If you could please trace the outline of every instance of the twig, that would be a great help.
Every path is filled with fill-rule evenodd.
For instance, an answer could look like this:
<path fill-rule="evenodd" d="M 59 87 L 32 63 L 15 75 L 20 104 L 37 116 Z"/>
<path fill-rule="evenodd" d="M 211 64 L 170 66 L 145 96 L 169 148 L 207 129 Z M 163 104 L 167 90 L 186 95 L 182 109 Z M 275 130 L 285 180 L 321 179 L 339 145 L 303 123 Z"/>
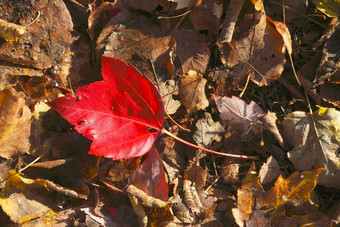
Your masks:
<path fill-rule="evenodd" d="M 194 148 L 202 150 L 210 153 L 219 155 L 229 157 L 239 158 L 250 159 L 257 160 L 260 158 L 255 156 L 240 155 L 225 153 L 219 152 L 205 148 L 201 147 L 184 140 L 180 138 L 168 131 L 164 129 L 162 129 L 162 133 L 163 133 L 185 144 Z"/>

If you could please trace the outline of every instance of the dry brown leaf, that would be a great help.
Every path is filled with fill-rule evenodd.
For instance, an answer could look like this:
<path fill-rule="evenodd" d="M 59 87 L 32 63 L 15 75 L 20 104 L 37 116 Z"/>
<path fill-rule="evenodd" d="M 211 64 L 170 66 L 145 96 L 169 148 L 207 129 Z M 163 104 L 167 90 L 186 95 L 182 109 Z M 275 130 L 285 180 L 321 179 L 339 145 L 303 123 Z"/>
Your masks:
<path fill-rule="evenodd" d="M 20 36 L 26 32 L 26 27 L 5 21 L 5 20 L 0 19 L 0 37 L 5 39 L 8 45 L 18 41 Z"/>
<path fill-rule="evenodd" d="M 129 194 L 129 197 L 133 207 L 139 219 L 140 226 L 165 226 L 174 219 L 171 209 L 172 203 L 170 202 L 165 202 L 159 199 L 150 196 L 141 190 L 132 185 L 129 185 L 126 190 Z"/>
<path fill-rule="evenodd" d="M 220 118 L 228 123 L 230 130 L 237 132 L 240 134 L 242 141 L 250 140 L 252 136 L 258 134 L 261 127 L 261 122 L 259 122 L 258 115 L 264 113 L 260 106 L 253 101 L 249 104 L 239 98 L 235 96 L 231 97 L 232 98 L 227 97 L 223 97 L 215 96 L 214 98 L 218 109 L 220 113 Z"/>
<path fill-rule="evenodd" d="M 266 114 L 260 114 L 258 115 L 259 119 L 262 123 L 265 129 L 269 130 L 272 133 L 276 140 L 282 148 L 284 146 L 284 142 L 280 132 L 279 131 L 276 124 L 277 118 L 275 113 L 273 112 L 268 111 Z"/>
<path fill-rule="evenodd" d="M 0 60 L 40 69 L 46 69 L 57 64 L 60 67 L 62 76 L 67 76 L 69 68 L 71 64 L 70 46 L 74 39 L 71 34 L 73 27 L 72 19 L 63 1 L 59 0 L 54 1 L 42 0 L 43 1 L 35 2 L 28 6 L 26 4 L 21 13 L 16 15 L 26 16 L 23 18 L 15 18 L 18 19 L 24 20 L 28 18 L 35 18 L 38 11 L 40 12 L 40 17 L 32 24 L 26 28 L 26 32 L 15 45 L 3 45 L 0 50 Z M 10 10 L 13 5 L 11 4 L 6 4 L 2 9 L 3 11 Z M 12 3 L 18 5 L 22 4 L 22 1 Z"/>
<path fill-rule="evenodd" d="M 106 11 L 111 11 L 115 9 L 118 9 L 119 11 L 120 4 L 120 0 L 116 0 L 115 2 L 105 2 L 101 3 L 98 7 L 93 10 L 88 17 L 88 29 L 91 39 L 93 39 L 95 38 L 94 33 L 94 29 L 99 20 L 100 16 Z"/>
<path fill-rule="evenodd" d="M 267 17 L 267 22 L 269 22 L 273 24 L 278 32 L 279 32 L 282 37 L 283 40 L 289 54 L 292 54 L 292 42 L 290 32 L 288 28 L 284 23 L 272 20 L 270 17 Z"/>
<path fill-rule="evenodd" d="M 202 188 L 205 186 L 206 182 L 207 175 L 208 173 L 202 167 L 195 165 L 193 165 L 190 169 L 185 172 L 188 174 L 188 179 L 194 184 L 196 188 Z"/>
<path fill-rule="evenodd" d="M 206 0 L 204 1 L 198 1 L 196 6 L 193 9 L 190 15 L 190 18 L 193 25 L 196 30 L 215 30 L 219 28 L 221 16 L 222 16 L 223 8 L 223 1 L 221 0 Z"/>
<path fill-rule="evenodd" d="M 6 89 L 1 91 L 0 92 L 0 115 L 1 119 L 0 124 L 0 156 L 8 159 L 12 157 L 20 155 L 29 152 L 30 144 L 29 140 L 31 124 L 31 113 L 29 109 L 25 104 L 25 100 L 16 93 L 14 89 Z"/>
<path fill-rule="evenodd" d="M 325 83 L 320 86 L 320 94 L 323 100 L 324 100 L 332 104 L 336 107 L 340 108 L 340 99 L 339 101 L 340 93 L 340 88 L 338 84 L 329 83 Z"/>
<path fill-rule="evenodd" d="M 239 21 L 236 28 L 237 33 L 233 35 L 233 39 L 230 43 L 231 47 L 226 44 L 218 46 L 225 57 L 222 59 L 229 67 L 233 67 L 228 76 L 234 85 L 237 85 L 244 80 L 250 75 L 253 82 L 261 86 L 269 85 L 272 80 L 278 79 L 281 75 L 285 62 L 285 47 L 283 39 L 279 32 L 271 24 L 266 22 L 266 17 L 264 11 L 257 11 L 254 9 L 250 9 L 250 13 L 244 15 Z"/>
<path fill-rule="evenodd" d="M 327 187 L 333 187 L 340 188 L 340 183 L 339 179 L 340 171 L 340 158 L 337 156 L 340 144 L 340 112 L 332 108 L 321 108 L 311 115 L 301 111 L 297 111 L 287 115 L 282 123 L 285 136 L 289 143 L 293 146 L 292 150 L 288 152 L 288 158 L 293 163 L 296 170 L 300 171 L 311 170 L 318 167 L 323 167 L 324 169 L 321 173 L 318 179 L 318 183 Z M 314 122 L 317 132 L 316 134 L 314 127 Z"/>
<path fill-rule="evenodd" d="M 177 109 L 179 108 L 181 104 L 179 100 L 177 100 L 173 99 L 173 95 L 177 95 L 178 93 L 178 87 L 174 80 L 168 80 L 164 82 L 161 82 L 159 86 L 159 91 L 163 99 L 165 111 L 170 115 L 176 113 Z"/>
<path fill-rule="evenodd" d="M 196 129 L 194 133 L 193 138 L 197 145 L 202 146 L 200 147 L 205 147 L 209 146 L 210 143 L 214 141 L 218 134 L 224 131 L 224 127 L 218 122 L 214 122 L 210 113 L 206 112 L 205 113 L 205 117 L 197 121 L 196 125 Z"/>
<path fill-rule="evenodd" d="M 209 102 L 206 97 L 205 92 L 205 86 L 207 82 L 200 73 L 197 72 L 192 70 L 189 70 L 188 72 L 180 76 L 179 83 L 179 90 L 178 94 L 181 102 L 187 110 L 190 113 L 203 109 L 209 106 Z"/>
<path fill-rule="evenodd" d="M 249 220 L 250 217 L 254 210 L 255 201 L 254 200 L 255 195 L 260 191 L 263 191 L 262 185 L 260 183 L 255 171 L 255 165 L 253 164 L 246 175 L 246 176 L 242 181 L 242 187 L 238 189 L 237 194 L 237 208 L 232 208 L 232 213 L 235 219 L 235 222 L 241 227 L 245 226 L 244 225 L 244 221 Z"/>
<path fill-rule="evenodd" d="M 154 71 L 150 63 L 153 62 L 155 67 L 155 73 L 159 76 L 158 62 L 157 61 L 159 57 L 166 53 L 169 55 L 168 51 L 171 49 L 172 41 L 169 35 L 165 34 L 169 27 L 168 20 L 164 19 L 158 20 L 155 24 L 155 19 L 137 11 L 123 10 L 110 20 L 103 29 L 97 41 L 96 51 L 97 55 L 96 57 L 98 62 L 101 62 L 102 55 L 120 59 L 134 65 L 138 70 L 147 75 L 155 84 L 159 83 L 155 79 Z M 161 75 L 167 78 L 171 78 L 171 72 L 165 72 L 169 75 Z"/>
<path fill-rule="evenodd" d="M 221 175 L 223 178 L 225 183 L 229 184 L 233 184 L 238 183 L 240 179 L 239 178 L 239 170 L 240 164 L 236 163 L 224 163 L 222 167 L 221 168 Z M 241 143 L 240 140 L 239 143 Z"/>
<path fill-rule="evenodd" d="M 175 52 L 180 62 L 181 72 L 179 73 L 186 73 L 190 70 L 193 70 L 202 74 L 205 72 L 209 62 L 210 54 L 204 35 L 195 30 L 185 29 L 178 29 L 174 35 L 176 44 Z"/>
<path fill-rule="evenodd" d="M 260 183 L 263 185 L 267 183 L 269 183 L 278 178 L 281 174 L 280 168 L 278 163 L 275 158 L 272 157 L 274 156 L 270 156 L 267 160 L 261 167 L 261 168 L 259 172 Z"/>

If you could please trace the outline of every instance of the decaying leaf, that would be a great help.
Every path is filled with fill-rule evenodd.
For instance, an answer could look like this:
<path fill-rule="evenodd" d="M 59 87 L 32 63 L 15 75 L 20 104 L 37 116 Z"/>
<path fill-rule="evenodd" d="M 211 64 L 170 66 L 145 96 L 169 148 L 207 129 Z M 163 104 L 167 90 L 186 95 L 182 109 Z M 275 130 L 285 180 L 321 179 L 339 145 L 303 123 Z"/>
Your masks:
<path fill-rule="evenodd" d="M 274 187 L 267 191 L 264 191 L 256 175 L 253 170 L 249 171 L 242 183 L 242 187 L 238 191 L 238 195 L 237 208 L 231 209 L 236 222 L 239 226 L 243 227 L 245 222 L 247 223 L 251 216 L 259 209 L 265 212 L 265 215 L 270 215 L 272 224 L 274 225 L 285 219 L 285 204 L 289 204 L 295 206 L 305 203 L 310 197 L 310 195 L 316 185 L 317 179 L 322 168 L 311 171 L 297 172 L 294 173 L 285 180 L 281 175 L 276 181 Z M 311 221 L 308 218 L 304 223 Z"/>
<path fill-rule="evenodd" d="M 338 156 L 338 152 L 340 144 L 340 112 L 332 108 L 321 108 L 311 115 L 301 111 L 294 112 L 286 116 L 284 121 L 282 122 L 285 136 L 289 143 L 293 146 L 292 150 L 288 152 L 288 157 L 294 165 L 296 170 L 300 171 L 311 170 L 320 167 L 324 168 L 318 179 L 318 184 L 325 185 L 323 186 L 340 188 L 340 181 L 338 180 L 340 175 L 340 160 Z M 316 130 L 314 127 L 315 124 Z"/>
<path fill-rule="evenodd" d="M 52 2 L 47 0 L 41 0 L 41 1 L 28 4 L 19 15 L 24 16 L 23 20 L 30 18 L 35 18 L 38 11 L 40 12 L 39 19 L 29 26 L 27 26 L 25 35 L 22 35 L 15 45 L 3 45 L 0 50 L 0 60 L 16 64 L 42 69 L 46 69 L 54 65 L 59 65 L 61 69 L 62 75 L 66 77 L 69 69 L 71 65 L 70 46 L 74 39 L 71 34 L 73 27 L 71 16 L 65 4 L 62 0 L 57 0 Z M 11 12 L 11 7 L 22 4 L 22 1 L 21 1 L 3 6 L 2 11 L 6 11 Z"/>
<path fill-rule="evenodd" d="M 44 181 L 40 179 L 33 180 L 25 178 L 21 178 L 20 175 L 13 170 L 10 170 L 8 179 L 6 181 L 6 186 L 1 190 L 0 195 L 0 205 L 2 209 L 11 219 L 14 223 L 21 224 L 27 223 L 34 219 L 40 219 L 40 223 L 42 226 L 46 218 L 48 218 L 49 214 L 54 213 L 50 218 L 48 224 L 52 225 L 55 221 L 56 215 L 57 214 L 52 211 L 56 210 L 55 203 L 51 198 L 52 197 L 50 193 L 44 184 Z"/>
<path fill-rule="evenodd" d="M 105 176 L 105 179 L 114 182 L 123 180 L 128 178 L 140 167 L 141 157 L 136 157 L 138 158 L 123 159 L 115 161 L 110 159 L 105 159 L 105 160 L 101 166 L 101 169 L 98 171 L 100 172 L 104 171 L 102 169 L 109 165 L 109 168 Z"/>
<path fill-rule="evenodd" d="M 205 92 L 205 86 L 207 82 L 200 73 L 197 72 L 192 70 L 189 70 L 189 71 L 181 76 L 179 80 L 179 90 L 178 94 L 181 102 L 187 110 L 187 111 L 191 113 L 205 108 L 209 106 L 209 102 L 206 97 Z"/>
<path fill-rule="evenodd" d="M 232 98 L 227 97 L 223 97 L 215 96 L 214 98 L 218 109 L 220 113 L 220 117 L 223 121 L 227 121 L 230 129 L 231 127 L 234 131 L 238 131 L 241 135 L 242 140 L 245 141 L 249 139 L 253 135 L 259 133 L 259 125 L 260 123 L 257 114 L 264 114 L 263 110 L 253 101 L 249 105 L 241 99 L 235 96 L 231 97 Z"/>
<path fill-rule="evenodd" d="M 206 112 L 205 113 L 205 117 L 197 121 L 196 126 L 197 130 L 194 132 L 193 139 L 195 140 L 196 144 L 202 147 L 207 147 L 218 135 L 220 133 L 224 131 L 224 127 L 218 122 L 214 122 L 210 113 Z"/>
<path fill-rule="evenodd" d="M 129 197 L 133 207 L 139 219 L 139 224 L 142 226 L 165 226 L 174 219 L 171 209 L 172 203 L 170 202 L 165 202 L 161 200 L 148 195 L 146 193 L 130 184 L 126 190 L 129 194 Z"/>
<path fill-rule="evenodd" d="M 165 111 L 170 115 L 175 113 L 180 106 L 181 104 L 179 100 L 177 100 L 173 99 L 173 95 L 177 95 L 178 93 L 178 86 L 176 85 L 174 80 L 168 80 L 164 82 L 161 82 L 159 86 L 159 91 L 162 97 L 163 98 Z"/>
<path fill-rule="evenodd" d="M 20 35 L 24 34 L 26 31 L 26 27 L 5 21 L 5 20 L 0 19 L 0 37 L 5 39 L 8 44 L 12 44 L 13 42 L 17 42 L 19 39 Z"/>
<path fill-rule="evenodd" d="M 15 156 L 29 152 L 30 143 L 28 138 L 30 134 L 31 118 L 31 113 L 29 109 L 25 104 L 25 100 L 13 89 L 5 89 L 0 92 L 0 136 L 0 156 L 8 159 Z"/>

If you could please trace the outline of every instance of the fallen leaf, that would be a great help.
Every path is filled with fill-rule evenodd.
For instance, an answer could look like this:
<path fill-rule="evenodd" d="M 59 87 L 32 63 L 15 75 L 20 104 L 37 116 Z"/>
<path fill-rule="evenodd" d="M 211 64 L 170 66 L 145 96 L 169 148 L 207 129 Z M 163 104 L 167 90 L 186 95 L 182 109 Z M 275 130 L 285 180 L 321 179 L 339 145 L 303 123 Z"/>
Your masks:
<path fill-rule="evenodd" d="M 48 221 L 44 224 L 51 224 L 55 223 L 56 219 L 56 213 L 52 211 L 57 209 L 50 193 L 47 188 L 45 188 L 43 180 L 39 179 L 33 180 L 25 178 L 21 178 L 20 175 L 13 170 L 9 170 L 9 176 L 6 181 L 6 186 L 1 190 L 0 195 L 0 205 L 2 209 L 11 219 L 14 223 L 21 224 L 27 223 L 34 219 L 40 218 L 40 225 L 46 221 Z M 48 219 L 49 214 L 55 213 Z"/>
<path fill-rule="evenodd" d="M 188 72 L 180 76 L 179 81 L 179 89 L 178 94 L 181 102 L 187 110 L 187 112 L 192 113 L 205 108 L 209 106 L 209 102 L 206 97 L 205 92 L 205 86 L 207 82 L 207 80 L 203 78 L 203 76 L 196 71 L 190 70 Z"/>
<path fill-rule="evenodd" d="M 281 174 L 280 168 L 278 163 L 274 157 L 272 156 L 270 156 L 267 160 L 261 167 L 260 171 L 259 172 L 260 183 L 263 185 L 269 183 L 278 178 Z"/>
<path fill-rule="evenodd" d="M 262 123 L 264 128 L 265 128 L 271 132 L 281 147 L 285 146 L 284 145 L 284 142 L 280 132 L 279 131 L 276 124 L 277 118 L 275 113 L 269 111 L 265 114 L 260 114 L 258 115 L 259 119 Z"/>
<path fill-rule="evenodd" d="M 252 214 L 254 210 L 255 202 L 254 198 L 256 194 L 260 191 L 263 191 L 262 185 L 260 183 L 255 171 L 255 165 L 253 164 L 249 170 L 245 177 L 242 181 L 242 187 L 237 190 L 237 208 L 232 208 L 232 213 L 235 219 L 235 222 L 241 227 L 245 226 L 244 225 L 244 221 L 250 220 L 249 219 Z"/>
<path fill-rule="evenodd" d="M 272 20 L 270 17 L 267 17 L 267 22 L 269 22 L 273 24 L 278 32 L 279 32 L 282 37 L 284 43 L 286 47 L 289 54 L 292 54 L 292 41 L 289 29 L 288 28 L 284 23 Z"/>
<path fill-rule="evenodd" d="M 287 115 L 282 123 L 284 136 L 293 147 L 291 151 L 288 152 L 288 158 L 293 163 L 296 170 L 300 171 L 311 170 L 315 168 L 322 167 L 324 168 L 318 179 L 318 183 L 327 187 L 333 187 L 340 188 L 340 182 L 337 180 L 340 173 L 339 157 L 337 157 L 340 141 L 339 137 L 340 133 L 339 121 L 340 117 L 340 112 L 332 108 L 321 108 L 311 115 L 301 111 L 297 111 Z M 314 130 L 314 124 L 316 128 Z"/>
<path fill-rule="evenodd" d="M 167 72 L 163 69 L 159 69 L 159 57 L 166 53 L 171 49 L 173 44 L 170 35 L 166 34 L 170 25 L 168 19 L 155 19 L 144 14 L 138 11 L 132 11 L 125 9 L 115 16 L 106 24 L 96 42 L 96 57 L 98 62 L 101 62 L 102 55 L 119 59 L 133 65 L 146 75 L 150 76 L 150 81 L 155 78 L 154 73 L 165 78 L 171 78 L 171 72 Z M 155 69 L 155 73 L 150 62 L 154 63 Z M 165 76 L 161 74 L 165 72 Z"/>
<path fill-rule="evenodd" d="M 139 219 L 139 224 L 142 226 L 165 226 L 174 219 L 171 209 L 172 203 L 170 202 L 165 202 L 161 200 L 148 195 L 146 193 L 130 184 L 126 190 L 129 194 L 129 197 L 133 207 Z"/>
<path fill-rule="evenodd" d="M 0 60 L 25 66 L 28 66 L 40 69 L 46 69 L 57 64 L 60 67 L 62 76 L 66 77 L 71 64 L 70 46 L 74 39 L 70 33 L 73 29 L 73 25 L 71 17 L 64 2 L 61 0 L 57 0 L 53 2 L 47 0 L 43 0 L 37 3 L 25 5 L 20 14 L 14 14 L 23 17 L 17 19 L 27 20 L 27 18 L 36 18 L 37 12 L 41 12 L 39 18 L 32 24 L 26 27 L 26 31 L 25 35 L 21 36 L 18 42 L 14 45 L 3 45 L 0 50 Z M 4 5 L 2 11 L 11 12 L 11 7 L 20 5 L 23 2 L 14 2 L 16 3 Z M 60 15 L 57 17 L 54 15 Z"/>
<path fill-rule="evenodd" d="M 206 179 L 208 174 L 206 170 L 204 170 L 201 166 L 193 165 L 190 169 L 185 172 L 188 174 L 188 180 L 189 180 L 194 184 L 196 189 L 203 188 L 206 184 Z"/>
<path fill-rule="evenodd" d="M 132 175 L 129 179 L 129 183 L 133 185 L 139 189 L 143 191 L 148 195 L 163 201 L 168 201 L 169 197 L 168 196 L 168 188 L 161 158 L 160 158 L 156 148 L 153 146 L 149 152 L 144 156 L 146 156 L 144 161 L 138 170 L 132 174 Z"/>
<path fill-rule="evenodd" d="M 314 0 L 312 1 L 316 6 L 318 10 L 319 10 L 325 14 L 329 17 L 336 17 L 340 15 L 340 1 L 338 0 Z"/>
<path fill-rule="evenodd" d="M 260 127 L 259 125 L 260 123 L 258 118 L 258 114 L 264 114 L 263 110 L 253 101 L 249 105 L 241 99 L 235 96 L 231 97 L 232 98 L 227 97 L 223 97 L 215 96 L 214 98 L 218 109 L 220 113 L 220 118 L 228 123 L 229 127 L 233 128 L 234 132 L 236 129 L 241 135 L 242 141 L 246 141 L 252 137 L 250 136 L 256 135 L 259 131 Z"/>
<path fill-rule="evenodd" d="M 259 192 L 257 199 L 261 208 L 263 208 L 267 214 L 270 214 L 273 222 L 277 221 L 278 215 L 281 211 L 281 206 L 290 202 L 292 202 L 297 205 L 306 202 L 310 197 L 311 192 L 314 190 L 319 175 L 323 168 L 320 168 L 312 171 L 295 172 L 286 179 L 281 176 L 276 180 L 274 187 L 269 190 L 265 192 Z"/>
<path fill-rule="evenodd" d="M 195 5 L 190 15 L 190 19 L 193 25 L 196 30 L 215 30 L 219 28 L 220 22 L 222 16 L 223 8 L 223 1 L 221 0 L 210 0 L 206 1 L 198 1 L 196 7 Z"/>
<path fill-rule="evenodd" d="M 209 63 L 210 53 L 206 43 L 204 35 L 195 30 L 185 29 L 177 29 L 174 35 L 176 44 L 175 52 L 181 64 L 180 66 L 182 70 L 180 73 L 184 74 L 191 70 L 204 74 Z"/>
<path fill-rule="evenodd" d="M 339 70 L 340 66 L 339 55 L 340 57 L 340 45 L 338 41 L 340 38 L 340 32 L 335 32 L 336 31 L 338 30 L 334 29 L 335 30 L 333 35 L 330 36 L 325 42 L 325 44 L 322 51 L 322 56 L 318 67 L 316 68 L 315 73 L 316 74 L 313 83 L 317 85 L 321 85 L 322 84 L 333 77 Z M 339 26 L 340 28 L 340 22 L 338 22 Z"/>
<path fill-rule="evenodd" d="M 0 37 L 5 39 L 8 45 L 18 41 L 20 36 L 26 32 L 26 27 L 5 21 L 5 20 L 0 19 Z"/>
<path fill-rule="evenodd" d="M 254 166 L 247 174 L 245 178 L 242 182 L 242 187 L 238 191 L 237 208 L 233 208 L 232 212 L 236 222 L 239 226 L 243 227 L 245 223 L 251 222 L 250 217 L 255 214 L 256 215 L 260 215 L 255 212 L 261 209 L 266 217 L 270 216 L 270 220 L 273 226 L 277 226 L 282 221 L 288 218 L 285 214 L 285 205 L 292 204 L 293 206 L 297 206 L 306 202 L 310 197 L 311 192 L 314 190 L 319 175 L 323 168 L 321 168 L 311 171 L 295 172 L 285 180 L 281 175 L 276 181 L 274 187 L 267 191 L 264 191 L 260 183 L 258 178 L 254 172 Z M 260 212 L 261 217 L 263 213 Z"/>
<path fill-rule="evenodd" d="M 100 170 L 99 168 L 98 173 L 105 172 L 105 175 L 100 174 L 100 178 L 103 178 L 112 182 L 114 182 L 121 181 L 130 177 L 140 166 L 141 161 L 141 157 L 136 157 L 138 158 L 123 159 L 117 160 L 115 161 L 111 159 L 105 159 L 103 163 L 100 166 Z"/>
<path fill-rule="evenodd" d="M 29 140 L 31 124 L 31 112 L 29 108 L 25 105 L 25 100 L 13 89 L 7 89 L 0 91 L 0 136 L 0 156 L 8 159 L 12 157 L 21 155 L 29 152 L 30 144 Z"/>
<path fill-rule="evenodd" d="M 286 47 L 283 39 L 281 35 L 274 26 L 267 22 L 264 11 L 257 11 L 254 9 L 249 9 L 249 11 L 240 18 L 236 28 L 237 33 L 233 35 L 233 39 L 230 43 L 230 45 L 224 44 L 219 46 L 220 50 L 224 56 L 222 61 L 226 63 L 229 67 L 233 67 L 228 76 L 234 85 L 237 85 L 246 79 L 249 75 L 253 82 L 261 86 L 266 86 L 270 84 L 272 80 L 280 78 L 282 72 L 286 61 L 285 58 L 285 53 Z"/>
<path fill-rule="evenodd" d="M 340 101 L 338 97 L 340 97 L 340 93 L 339 84 L 325 83 L 320 86 L 320 95 L 322 98 L 324 100 L 332 104 L 336 107 L 340 108 Z"/>
<path fill-rule="evenodd" d="M 164 82 L 161 82 L 159 86 L 159 91 L 163 99 L 164 103 L 165 111 L 170 115 L 176 113 L 177 109 L 179 108 L 181 104 L 179 100 L 175 100 L 173 97 L 173 96 L 178 94 L 178 86 L 176 85 L 174 80 L 168 80 Z"/>
<path fill-rule="evenodd" d="M 206 147 L 217 137 L 219 133 L 224 132 L 224 127 L 218 122 L 214 122 L 210 113 L 206 112 L 205 113 L 205 117 L 197 121 L 196 126 L 197 130 L 195 130 L 193 137 L 193 138 L 197 145 L 201 147 Z"/>
<path fill-rule="evenodd" d="M 162 127 L 164 115 L 164 107 L 160 95 L 154 85 L 150 82 L 146 76 L 142 74 L 133 66 L 129 66 L 125 63 L 119 60 L 103 56 L 102 63 L 103 67 L 102 74 L 104 81 L 99 81 L 77 89 L 77 96 L 73 98 L 70 94 L 54 100 L 48 104 L 57 111 L 67 120 L 74 125 L 76 130 L 94 142 L 91 145 L 90 154 L 107 157 L 116 160 L 123 158 L 130 158 L 140 156 L 148 152 L 151 148 Z"/>

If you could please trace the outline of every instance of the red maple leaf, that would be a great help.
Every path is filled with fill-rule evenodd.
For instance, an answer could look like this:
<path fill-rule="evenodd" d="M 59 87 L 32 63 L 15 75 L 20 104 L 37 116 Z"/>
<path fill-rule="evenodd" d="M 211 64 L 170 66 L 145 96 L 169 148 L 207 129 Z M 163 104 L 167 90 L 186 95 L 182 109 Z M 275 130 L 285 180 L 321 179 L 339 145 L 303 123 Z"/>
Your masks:
<path fill-rule="evenodd" d="M 93 141 L 91 145 L 90 154 L 107 157 L 116 160 L 124 158 L 126 159 L 143 155 L 150 150 L 156 138 L 162 129 L 164 114 L 164 105 L 161 96 L 152 82 L 132 65 L 127 65 L 124 61 L 103 56 L 102 59 L 102 73 L 103 81 L 99 81 L 79 88 L 76 92 L 76 97 L 69 95 L 54 100 L 48 104 L 63 116 L 67 120 L 74 125 L 76 130 Z"/>

